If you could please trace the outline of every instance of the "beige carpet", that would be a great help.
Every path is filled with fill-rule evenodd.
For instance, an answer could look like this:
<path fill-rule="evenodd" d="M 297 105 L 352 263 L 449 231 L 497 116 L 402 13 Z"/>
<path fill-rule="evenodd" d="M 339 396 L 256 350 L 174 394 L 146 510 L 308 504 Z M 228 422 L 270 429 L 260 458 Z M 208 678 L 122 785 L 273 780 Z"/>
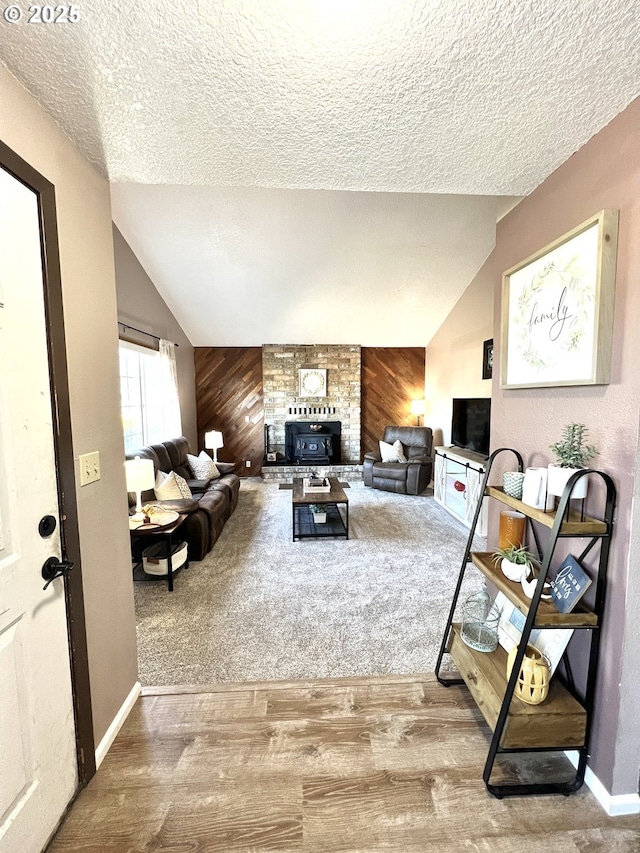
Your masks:
<path fill-rule="evenodd" d="M 143 685 L 199 684 L 236 681 L 421 673 L 433 669 L 467 537 L 467 530 L 429 497 L 396 495 L 367 488 L 360 482 L 352 483 L 348 493 L 350 505 L 350 539 L 291 541 L 291 492 L 256 480 L 243 481 L 238 506 L 210 555 L 176 577 L 174 593 L 169 593 L 164 582 L 134 584 L 137 616 L 140 678 Z M 478 586 L 477 572 L 469 570 L 465 595 Z"/>

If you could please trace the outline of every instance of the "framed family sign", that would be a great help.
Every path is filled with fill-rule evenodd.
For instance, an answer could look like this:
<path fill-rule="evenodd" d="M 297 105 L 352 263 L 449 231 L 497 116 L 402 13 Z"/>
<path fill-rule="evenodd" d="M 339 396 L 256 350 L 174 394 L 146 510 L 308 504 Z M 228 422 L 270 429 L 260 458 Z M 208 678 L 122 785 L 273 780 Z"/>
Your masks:
<path fill-rule="evenodd" d="M 501 387 L 506 389 L 557 386 L 607 384 L 610 377 L 617 242 L 618 211 L 604 210 L 503 274 L 502 312 Z"/>

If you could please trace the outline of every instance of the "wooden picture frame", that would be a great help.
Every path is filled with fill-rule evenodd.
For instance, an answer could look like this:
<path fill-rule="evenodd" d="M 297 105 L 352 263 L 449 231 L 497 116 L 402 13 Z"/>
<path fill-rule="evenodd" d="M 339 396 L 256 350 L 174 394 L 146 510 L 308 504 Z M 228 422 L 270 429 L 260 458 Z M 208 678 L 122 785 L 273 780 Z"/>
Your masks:
<path fill-rule="evenodd" d="M 484 341 L 483 346 L 482 380 L 492 379 L 493 367 L 493 339 L 491 339 Z"/>
<path fill-rule="evenodd" d="M 579 385 L 608 384 L 610 379 L 618 224 L 618 210 L 603 210 L 503 274 L 501 358 L 501 388 L 508 389 Z"/>

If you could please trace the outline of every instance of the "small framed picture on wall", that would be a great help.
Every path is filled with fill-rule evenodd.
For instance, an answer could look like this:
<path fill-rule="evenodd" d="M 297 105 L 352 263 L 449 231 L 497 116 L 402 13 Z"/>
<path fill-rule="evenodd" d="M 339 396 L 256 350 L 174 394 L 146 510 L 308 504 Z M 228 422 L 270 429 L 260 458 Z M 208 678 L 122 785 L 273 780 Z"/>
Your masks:
<path fill-rule="evenodd" d="M 482 380 L 483 380 L 492 378 L 493 364 L 493 339 L 484 341 L 483 348 Z"/>

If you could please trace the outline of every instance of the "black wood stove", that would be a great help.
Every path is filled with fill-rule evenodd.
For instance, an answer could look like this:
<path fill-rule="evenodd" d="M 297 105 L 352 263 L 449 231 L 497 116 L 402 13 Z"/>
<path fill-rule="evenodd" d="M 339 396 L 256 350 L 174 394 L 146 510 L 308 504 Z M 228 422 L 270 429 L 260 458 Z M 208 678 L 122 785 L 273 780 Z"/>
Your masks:
<path fill-rule="evenodd" d="M 314 422 L 290 421 L 285 423 L 285 453 L 287 463 L 292 464 L 313 463 L 322 464 L 339 463 L 341 459 L 340 439 L 341 435 L 341 423 L 337 421 L 324 421 Z"/>

